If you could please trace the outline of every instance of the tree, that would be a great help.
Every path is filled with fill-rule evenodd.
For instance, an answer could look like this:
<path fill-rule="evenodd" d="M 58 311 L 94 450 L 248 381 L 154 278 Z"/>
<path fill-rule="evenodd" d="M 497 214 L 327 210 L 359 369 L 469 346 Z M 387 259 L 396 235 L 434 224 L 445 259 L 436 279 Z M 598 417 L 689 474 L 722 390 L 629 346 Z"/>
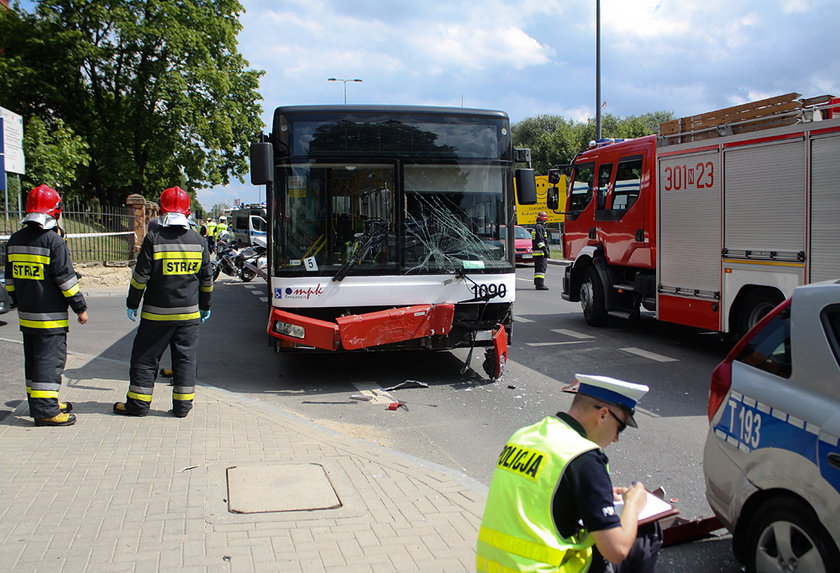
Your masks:
<path fill-rule="evenodd" d="M 596 130 L 595 119 L 590 119 L 586 122 L 577 122 L 552 115 L 541 115 L 518 122 L 511 127 L 514 146 L 531 148 L 532 165 L 537 172 L 545 174 L 549 169 L 559 165 L 571 163 L 576 154 L 588 148 L 590 141 L 594 140 Z M 629 116 L 624 119 L 608 114 L 602 118 L 602 136 L 606 138 L 633 138 L 656 133 L 659 123 L 673 119 L 673 113 L 660 111 L 636 116 Z"/>
<path fill-rule="evenodd" d="M 243 9 L 238 0 L 40 0 L 33 15 L 18 8 L 0 13 L 0 100 L 27 116 L 36 115 L 48 123 L 60 117 L 89 147 L 91 162 L 80 165 L 75 193 L 81 198 L 97 197 L 105 204 L 120 204 L 127 194 L 138 193 L 151 197 L 185 178 L 188 191 L 229 183 L 231 176 L 241 178 L 247 169 L 248 148 L 261 129 L 258 81 L 263 72 L 249 69 L 247 61 L 238 53 L 236 36 L 242 28 L 238 18 Z"/>
<path fill-rule="evenodd" d="M 54 120 L 52 128 L 48 128 L 47 124 L 37 116 L 32 116 L 25 124 L 23 145 L 25 155 L 28 159 L 26 167 L 26 173 L 23 177 L 24 188 L 31 189 L 43 183 L 63 192 L 76 181 L 78 168 L 89 165 L 88 145 L 59 119 Z"/>

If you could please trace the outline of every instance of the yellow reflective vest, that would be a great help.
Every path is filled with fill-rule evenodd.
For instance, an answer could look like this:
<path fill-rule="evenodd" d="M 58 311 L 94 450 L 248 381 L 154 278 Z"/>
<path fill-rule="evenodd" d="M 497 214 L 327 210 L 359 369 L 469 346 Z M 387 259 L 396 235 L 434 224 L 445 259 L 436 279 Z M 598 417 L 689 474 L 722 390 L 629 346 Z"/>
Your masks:
<path fill-rule="evenodd" d="M 594 540 L 584 528 L 569 539 L 561 537 L 554 523 L 552 512 L 552 498 L 568 463 L 581 454 L 599 447 L 562 421 L 554 417 L 547 417 L 537 423 L 519 430 L 513 434 L 498 458 L 490 486 L 477 544 L 477 571 L 494 573 L 525 572 L 583 572 L 588 570 L 591 563 Z"/>

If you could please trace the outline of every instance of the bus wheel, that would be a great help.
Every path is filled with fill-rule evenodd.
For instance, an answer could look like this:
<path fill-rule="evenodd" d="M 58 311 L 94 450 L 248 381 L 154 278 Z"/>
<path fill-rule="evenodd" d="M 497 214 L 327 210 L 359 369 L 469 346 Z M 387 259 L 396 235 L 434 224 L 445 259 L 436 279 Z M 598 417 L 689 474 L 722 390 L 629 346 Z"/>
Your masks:
<path fill-rule="evenodd" d="M 580 289 L 580 301 L 585 320 L 590 326 L 603 326 L 607 324 L 607 314 L 605 306 L 605 296 L 603 286 L 597 271 L 594 266 L 586 268 L 586 275 Z"/>
<path fill-rule="evenodd" d="M 768 313 L 779 304 L 784 301 L 783 295 L 778 291 L 774 289 L 757 289 L 747 294 L 738 307 L 735 324 L 735 333 L 738 338 L 744 335 Z"/>

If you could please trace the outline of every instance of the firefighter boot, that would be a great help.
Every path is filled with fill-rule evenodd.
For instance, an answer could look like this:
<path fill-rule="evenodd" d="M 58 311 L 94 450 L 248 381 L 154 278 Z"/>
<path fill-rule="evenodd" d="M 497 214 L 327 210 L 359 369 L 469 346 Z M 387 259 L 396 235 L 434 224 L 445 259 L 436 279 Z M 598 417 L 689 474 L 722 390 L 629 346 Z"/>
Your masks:
<path fill-rule="evenodd" d="M 125 402 L 118 402 L 113 404 L 113 412 L 116 414 L 128 416 L 141 417 L 148 415 L 146 412 L 139 412 L 128 409 Z"/>
<path fill-rule="evenodd" d="M 551 290 L 544 283 L 544 279 L 542 278 L 539 278 L 535 279 L 535 289 L 544 291 Z"/>
<path fill-rule="evenodd" d="M 59 402 L 59 408 L 62 414 L 63 413 L 67 413 L 72 412 L 73 408 L 73 407 L 72 403 L 68 402 Z"/>
<path fill-rule="evenodd" d="M 76 420 L 75 415 L 62 412 L 55 416 L 48 418 L 35 418 L 34 422 L 36 426 L 67 426 L 75 424 Z"/>

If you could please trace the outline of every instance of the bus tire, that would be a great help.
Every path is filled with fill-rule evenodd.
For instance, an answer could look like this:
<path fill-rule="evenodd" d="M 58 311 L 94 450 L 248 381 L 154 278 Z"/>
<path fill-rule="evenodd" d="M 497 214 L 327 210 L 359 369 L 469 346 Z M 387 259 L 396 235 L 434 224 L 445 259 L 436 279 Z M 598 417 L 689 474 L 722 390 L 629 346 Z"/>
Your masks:
<path fill-rule="evenodd" d="M 603 286 L 597 270 L 593 265 L 586 269 L 584 280 L 580 288 L 580 302 L 584 317 L 587 323 L 591 326 L 603 326 L 607 324 L 608 317 L 605 305 L 605 295 Z"/>

